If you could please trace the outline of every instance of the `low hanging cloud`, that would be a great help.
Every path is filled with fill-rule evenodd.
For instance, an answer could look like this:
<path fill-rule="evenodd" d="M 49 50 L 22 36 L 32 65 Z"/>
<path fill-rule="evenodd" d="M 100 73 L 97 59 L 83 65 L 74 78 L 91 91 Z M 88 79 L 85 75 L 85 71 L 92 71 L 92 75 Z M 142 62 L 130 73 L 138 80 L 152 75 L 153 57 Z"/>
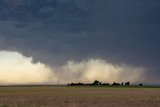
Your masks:
<path fill-rule="evenodd" d="M 56 76 L 55 76 L 54 72 L 50 71 L 52 70 L 50 69 L 43 64 L 39 62 L 37 63 L 33 63 L 32 61 L 32 57 L 28 58 L 17 52 L 5 51 L 0 51 L 0 66 L 1 64 L 0 71 L 0 84 L 34 84 L 43 84 L 47 82 L 52 81 L 54 82 L 56 80 Z"/>
<path fill-rule="evenodd" d="M 39 62 L 37 63 L 33 63 L 33 61 L 31 57 L 26 57 L 22 55 L 22 54 L 18 52 L 4 51 L 0 51 L 0 66 L 1 64 L 0 71 L 0 84 L 4 85 L 7 84 L 64 84 L 72 82 L 83 82 L 87 83 L 88 82 L 92 82 L 97 79 L 103 82 L 108 82 L 110 83 L 116 81 L 116 82 L 129 81 L 135 83 L 144 81 L 144 77 L 145 69 L 143 68 L 137 68 L 122 64 L 123 65 L 115 65 L 107 62 L 107 61 L 100 59 L 91 59 L 78 62 L 76 61 L 68 61 L 66 64 L 59 67 L 52 67 L 47 66 L 44 64 Z"/>
<path fill-rule="evenodd" d="M 107 82 L 111 83 L 115 81 L 117 82 L 128 81 L 133 82 L 133 83 L 142 81 L 144 80 L 143 76 L 144 78 L 145 69 L 143 68 L 136 68 L 122 64 L 123 65 L 114 65 L 105 61 L 106 60 L 98 59 L 90 59 L 90 60 L 78 62 L 74 61 L 68 61 L 68 63 L 62 67 L 62 72 L 58 75 L 61 75 L 64 80 L 62 81 L 71 82 L 76 81 L 76 82 L 80 81 L 85 82 L 92 82 L 95 80 L 99 80 L 103 82 Z M 64 74 L 66 75 L 63 75 Z"/>

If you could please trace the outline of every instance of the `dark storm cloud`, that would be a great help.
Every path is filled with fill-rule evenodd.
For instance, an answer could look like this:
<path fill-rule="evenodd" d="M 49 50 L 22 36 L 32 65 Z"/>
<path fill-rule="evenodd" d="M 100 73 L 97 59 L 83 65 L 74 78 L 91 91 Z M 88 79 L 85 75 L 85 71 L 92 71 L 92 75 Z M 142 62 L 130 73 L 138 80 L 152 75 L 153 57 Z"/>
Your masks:
<path fill-rule="evenodd" d="M 83 14 L 83 10 L 82 10 L 79 8 L 74 0 L 66 0 L 68 1 L 60 0 L 1 0 L 0 3 L 0 12 L 1 16 L 0 19 L 3 20 L 10 20 L 20 22 L 44 22 L 46 21 L 56 23 L 63 23 L 67 21 L 74 21 L 76 17 L 77 18 L 81 18 L 79 14 Z M 74 18 L 73 20 L 71 19 Z M 78 21 L 77 19 L 76 21 Z"/>
<path fill-rule="evenodd" d="M 160 42 L 159 44 L 160 36 L 160 12 L 159 14 L 160 6 L 159 8 L 160 0 L 0 0 L 0 39 L 1 49 L 17 50 L 29 56 L 33 56 L 34 60 L 39 60 L 46 63 L 51 65 L 59 62 L 59 63 L 69 59 L 75 59 L 79 60 L 89 58 L 97 58 L 95 57 L 106 59 L 114 63 L 128 63 L 134 66 L 142 66 L 146 67 L 154 73 L 159 75 L 160 53 Z"/>

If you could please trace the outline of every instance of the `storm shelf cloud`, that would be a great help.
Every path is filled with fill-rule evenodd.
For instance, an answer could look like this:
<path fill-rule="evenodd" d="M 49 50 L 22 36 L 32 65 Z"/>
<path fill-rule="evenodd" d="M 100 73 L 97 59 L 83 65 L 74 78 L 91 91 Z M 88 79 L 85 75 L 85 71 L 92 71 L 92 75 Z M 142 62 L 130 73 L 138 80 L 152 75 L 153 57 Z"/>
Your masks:
<path fill-rule="evenodd" d="M 136 68 L 125 65 L 114 65 L 109 63 L 104 60 L 100 59 L 90 59 L 86 61 L 85 60 L 80 62 L 74 61 L 69 61 L 64 65 L 57 67 L 52 67 L 47 66 L 44 64 L 39 62 L 37 63 L 33 63 L 31 57 L 26 57 L 21 54 L 21 53 L 10 51 L 0 51 L 0 66 L 1 64 L 0 71 L 1 76 L 0 79 L 0 83 L 1 85 L 8 84 L 12 84 L 10 85 L 17 84 L 66 84 L 70 82 L 77 81 L 75 82 L 82 81 L 88 83 L 86 82 L 91 82 L 97 79 L 102 81 L 104 82 L 123 81 L 130 81 L 134 83 L 144 81 L 145 77 L 145 72 L 144 68 Z"/>
<path fill-rule="evenodd" d="M 138 82 L 136 81 L 141 81 L 145 83 L 159 84 L 160 82 L 159 75 L 160 77 L 160 42 L 159 44 L 160 36 L 160 19 L 159 8 L 160 1 L 156 0 L 126 0 L 52 0 L 0 0 L 0 62 L 2 66 L 0 71 L 3 76 L 0 75 L 0 80 L 1 84 L 15 83 L 20 84 L 19 80 L 24 77 L 29 79 L 21 80 L 22 83 L 65 83 L 73 81 L 83 81 L 85 82 L 97 79 L 104 81 L 112 82 L 111 77 L 115 79 L 112 81 L 124 81 L 124 78 L 129 81 Z M 37 78 L 32 78 L 34 74 Z M 100 74 L 105 74 L 104 76 Z"/>

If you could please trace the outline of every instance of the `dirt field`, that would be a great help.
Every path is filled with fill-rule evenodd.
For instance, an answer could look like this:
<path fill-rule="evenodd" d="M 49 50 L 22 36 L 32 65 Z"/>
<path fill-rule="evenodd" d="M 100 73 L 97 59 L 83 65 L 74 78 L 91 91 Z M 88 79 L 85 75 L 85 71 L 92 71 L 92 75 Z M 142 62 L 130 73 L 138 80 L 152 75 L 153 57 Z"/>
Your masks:
<path fill-rule="evenodd" d="M 33 107 L 160 107 L 160 88 L 124 88 L 104 87 L 77 87 L 57 86 L 49 86 L 43 87 L 45 86 L 40 86 L 38 87 L 0 87 L 0 107 L 26 107 L 30 106 Z"/>

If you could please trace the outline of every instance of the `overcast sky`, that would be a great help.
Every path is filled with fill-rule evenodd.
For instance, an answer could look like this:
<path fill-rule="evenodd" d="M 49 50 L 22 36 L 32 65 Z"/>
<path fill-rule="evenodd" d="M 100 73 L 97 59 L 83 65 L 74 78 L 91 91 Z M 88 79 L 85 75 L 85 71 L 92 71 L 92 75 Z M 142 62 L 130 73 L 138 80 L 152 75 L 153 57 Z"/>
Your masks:
<path fill-rule="evenodd" d="M 117 64 L 123 63 L 131 66 L 142 67 L 146 68 L 151 75 L 154 75 L 150 78 L 158 78 L 160 75 L 160 5 L 160 0 L 0 0 L 0 50 L 10 50 L 19 52 L 26 56 L 32 56 L 34 61 L 39 61 L 48 65 L 60 65 L 64 63 L 68 60 L 76 60 L 80 61 L 85 59 L 96 58 L 100 58 L 109 61 L 110 63 Z"/>

